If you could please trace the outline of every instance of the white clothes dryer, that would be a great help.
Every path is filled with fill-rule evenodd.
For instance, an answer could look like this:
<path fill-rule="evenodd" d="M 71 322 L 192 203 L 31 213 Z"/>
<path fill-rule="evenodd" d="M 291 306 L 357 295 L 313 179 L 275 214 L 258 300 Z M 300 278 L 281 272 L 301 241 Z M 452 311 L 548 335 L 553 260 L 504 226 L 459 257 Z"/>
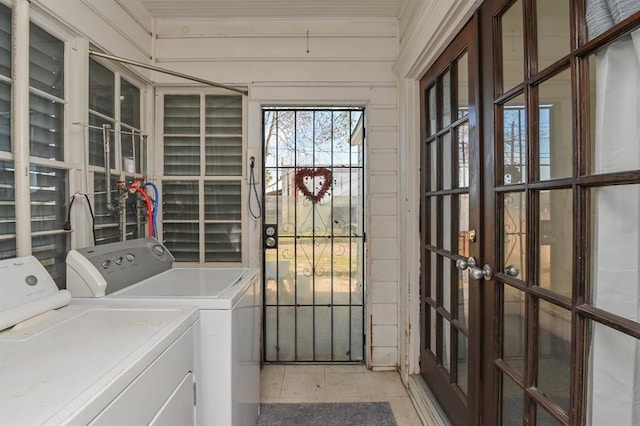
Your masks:
<path fill-rule="evenodd" d="M 57 425 L 78 424 L 102 425 L 125 424 L 132 425 L 195 424 L 193 342 L 198 335 L 199 322 L 197 308 L 186 306 L 176 307 L 67 305 L 70 299 L 69 292 L 59 290 L 44 267 L 32 256 L 0 261 L 0 331 L 0 425 L 53 424 Z"/>
<path fill-rule="evenodd" d="M 173 268 L 173 255 L 163 245 L 152 237 L 70 251 L 67 260 L 67 288 L 73 296 L 72 303 L 100 303 L 114 306 L 133 305 L 163 305 L 196 306 L 200 311 L 200 354 L 196 371 L 197 390 L 196 395 L 196 421 L 198 425 L 215 426 L 254 426 L 259 413 L 260 391 L 261 328 L 262 300 L 260 273 L 257 268 Z"/>

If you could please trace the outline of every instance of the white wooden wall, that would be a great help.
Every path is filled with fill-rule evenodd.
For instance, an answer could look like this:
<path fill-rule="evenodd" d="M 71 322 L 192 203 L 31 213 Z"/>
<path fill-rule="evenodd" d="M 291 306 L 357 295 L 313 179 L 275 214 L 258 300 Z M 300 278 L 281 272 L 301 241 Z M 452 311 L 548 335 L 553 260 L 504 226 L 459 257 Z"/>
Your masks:
<path fill-rule="evenodd" d="M 367 274 L 367 326 L 369 366 L 381 369 L 398 367 L 398 315 L 399 271 L 398 190 L 399 186 L 397 77 L 392 68 L 398 55 L 398 21 L 393 19 L 341 20 L 239 20 L 162 19 L 154 21 L 136 1 L 106 0 L 34 0 L 31 8 L 51 17 L 84 42 L 79 44 L 82 49 L 90 43 L 109 53 L 225 84 L 243 86 L 249 88 L 247 132 L 250 152 L 261 152 L 261 105 L 360 105 L 366 108 L 366 147 Z M 249 224 L 249 266 L 261 266 L 260 222 L 253 220 Z M 164 74 L 135 69 L 139 76 L 161 86 L 194 86 L 190 82 Z M 152 134 L 155 125 L 147 121 L 145 128 Z M 151 113 L 146 115 L 149 121 L 154 118 Z M 153 101 L 147 103 L 152 110 Z"/>

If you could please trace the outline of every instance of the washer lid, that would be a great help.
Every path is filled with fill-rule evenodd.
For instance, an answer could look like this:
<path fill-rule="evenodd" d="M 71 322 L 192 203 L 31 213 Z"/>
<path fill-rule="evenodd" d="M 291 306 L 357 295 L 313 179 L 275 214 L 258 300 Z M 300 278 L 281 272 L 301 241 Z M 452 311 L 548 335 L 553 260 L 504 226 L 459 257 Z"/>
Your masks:
<path fill-rule="evenodd" d="M 0 375 L 2 382 L 0 389 L 0 411 L 3 424 L 88 424 L 109 403 L 118 395 L 165 350 L 197 320 L 197 310 L 193 307 L 144 307 L 88 306 L 69 305 L 51 313 L 55 315 L 26 327 L 14 328 L 0 333 Z"/>
<path fill-rule="evenodd" d="M 227 289 L 240 284 L 248 270 L 241 268 L 174 268 L 110 295 L 117 297 L 181 297 L 216 298 L 223 297 Z"/>

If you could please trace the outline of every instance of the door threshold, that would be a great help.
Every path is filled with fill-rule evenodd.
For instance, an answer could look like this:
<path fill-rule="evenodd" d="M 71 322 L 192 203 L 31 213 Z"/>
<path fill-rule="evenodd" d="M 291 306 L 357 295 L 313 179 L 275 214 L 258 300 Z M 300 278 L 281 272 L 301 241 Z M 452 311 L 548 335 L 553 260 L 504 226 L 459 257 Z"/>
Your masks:
<path fill-rule="evenodd" d="M 425 381 L 422 376 L 418 375 L 409 375 L 408 392 L 410 397 L 420 418 L 424 425 L 450 426 L 451 423 Z"/>

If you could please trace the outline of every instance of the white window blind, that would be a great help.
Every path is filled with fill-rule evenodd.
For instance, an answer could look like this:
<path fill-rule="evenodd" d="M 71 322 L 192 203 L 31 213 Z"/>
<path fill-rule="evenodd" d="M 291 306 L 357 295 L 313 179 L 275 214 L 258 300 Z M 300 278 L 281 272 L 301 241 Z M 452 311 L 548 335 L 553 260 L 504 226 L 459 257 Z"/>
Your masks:
<path fill-rule="evenodd" d="M 242 228 L 243 112 L 243 97 L 230 95 L 218 95 L 166 94 L 163 100 L 163 165 L 164 171 L 163 190 L 163 240 L 179 262 L 227 262 L 236 263 L 242 261 Z"/>
<path fill-rule="evenodd" d="M 0 74 L 8 79 L 11 79 L 11 43 L 12 31 L 11 10 L 5 6 L 0 4 Z M 11 88 L 9 83 L 2 82 L 0 85 L 0 151 L 11 152 L 11 139 L 10 141 L 11 131 L 10 117 L 11 111 Z"/>
<path fill-rule="evenodd" d="M 89 66 L 89 164 L 98 168 L 93 170 L 93 182 L 95 195 L 96 235 L 96 245 L 145 236 L 143 231 L 146 217 L 140 217 L 140 229 L 138 229 L 138 218 L 136 214 L 140 207 L 138 194 L 130 194 L 124 203 L 119 205 L 117 181 L 121 179 L 129 186 L 134 180 L 135 176 L 143 173 L 145 168 L 142 133 L 140 129 L 141 123 L 141 90 L 119 74 L 90 58 Z M 108 208 L 106 199 L 105 162 L 104 154 L 105 146 L 105 136 L 103 130 L 105 125 L 109 126 L 110 153 L 109 154 L 110 168 L 112 172 L 111 189 L 112 208 Z M 117 98 L 119 103 L 119 111 L 114 107 Z"/>
<path fill-rule="evenodd" d="M 0 161 L 0 238 L 0 259 L 15 257 L 16 253 L 15 226 L 15 196 L 14 173 L 14 167 L 12 162 L 8 161 Z"/>
<path fill-rule="evenodd" d="M 29 38 L 30 45 L 29 56 L 29 77 L 31 94 L 29 99 L 30 153 L 31 157 L 61 162 L 65 160 L 64 141 L 64 43 L 31 22 Z M 30 198 L 32 245 L 32 253 L 47 269 L 60 288 L 65 286 L 66 256 L 69 246 L 68 234 L 63 228 L 66 218 L 66 211 L 68 188 L 68 170 L 65 165 L 53 166 L 42 166 L 34 159 L 30 166 Z"/>

